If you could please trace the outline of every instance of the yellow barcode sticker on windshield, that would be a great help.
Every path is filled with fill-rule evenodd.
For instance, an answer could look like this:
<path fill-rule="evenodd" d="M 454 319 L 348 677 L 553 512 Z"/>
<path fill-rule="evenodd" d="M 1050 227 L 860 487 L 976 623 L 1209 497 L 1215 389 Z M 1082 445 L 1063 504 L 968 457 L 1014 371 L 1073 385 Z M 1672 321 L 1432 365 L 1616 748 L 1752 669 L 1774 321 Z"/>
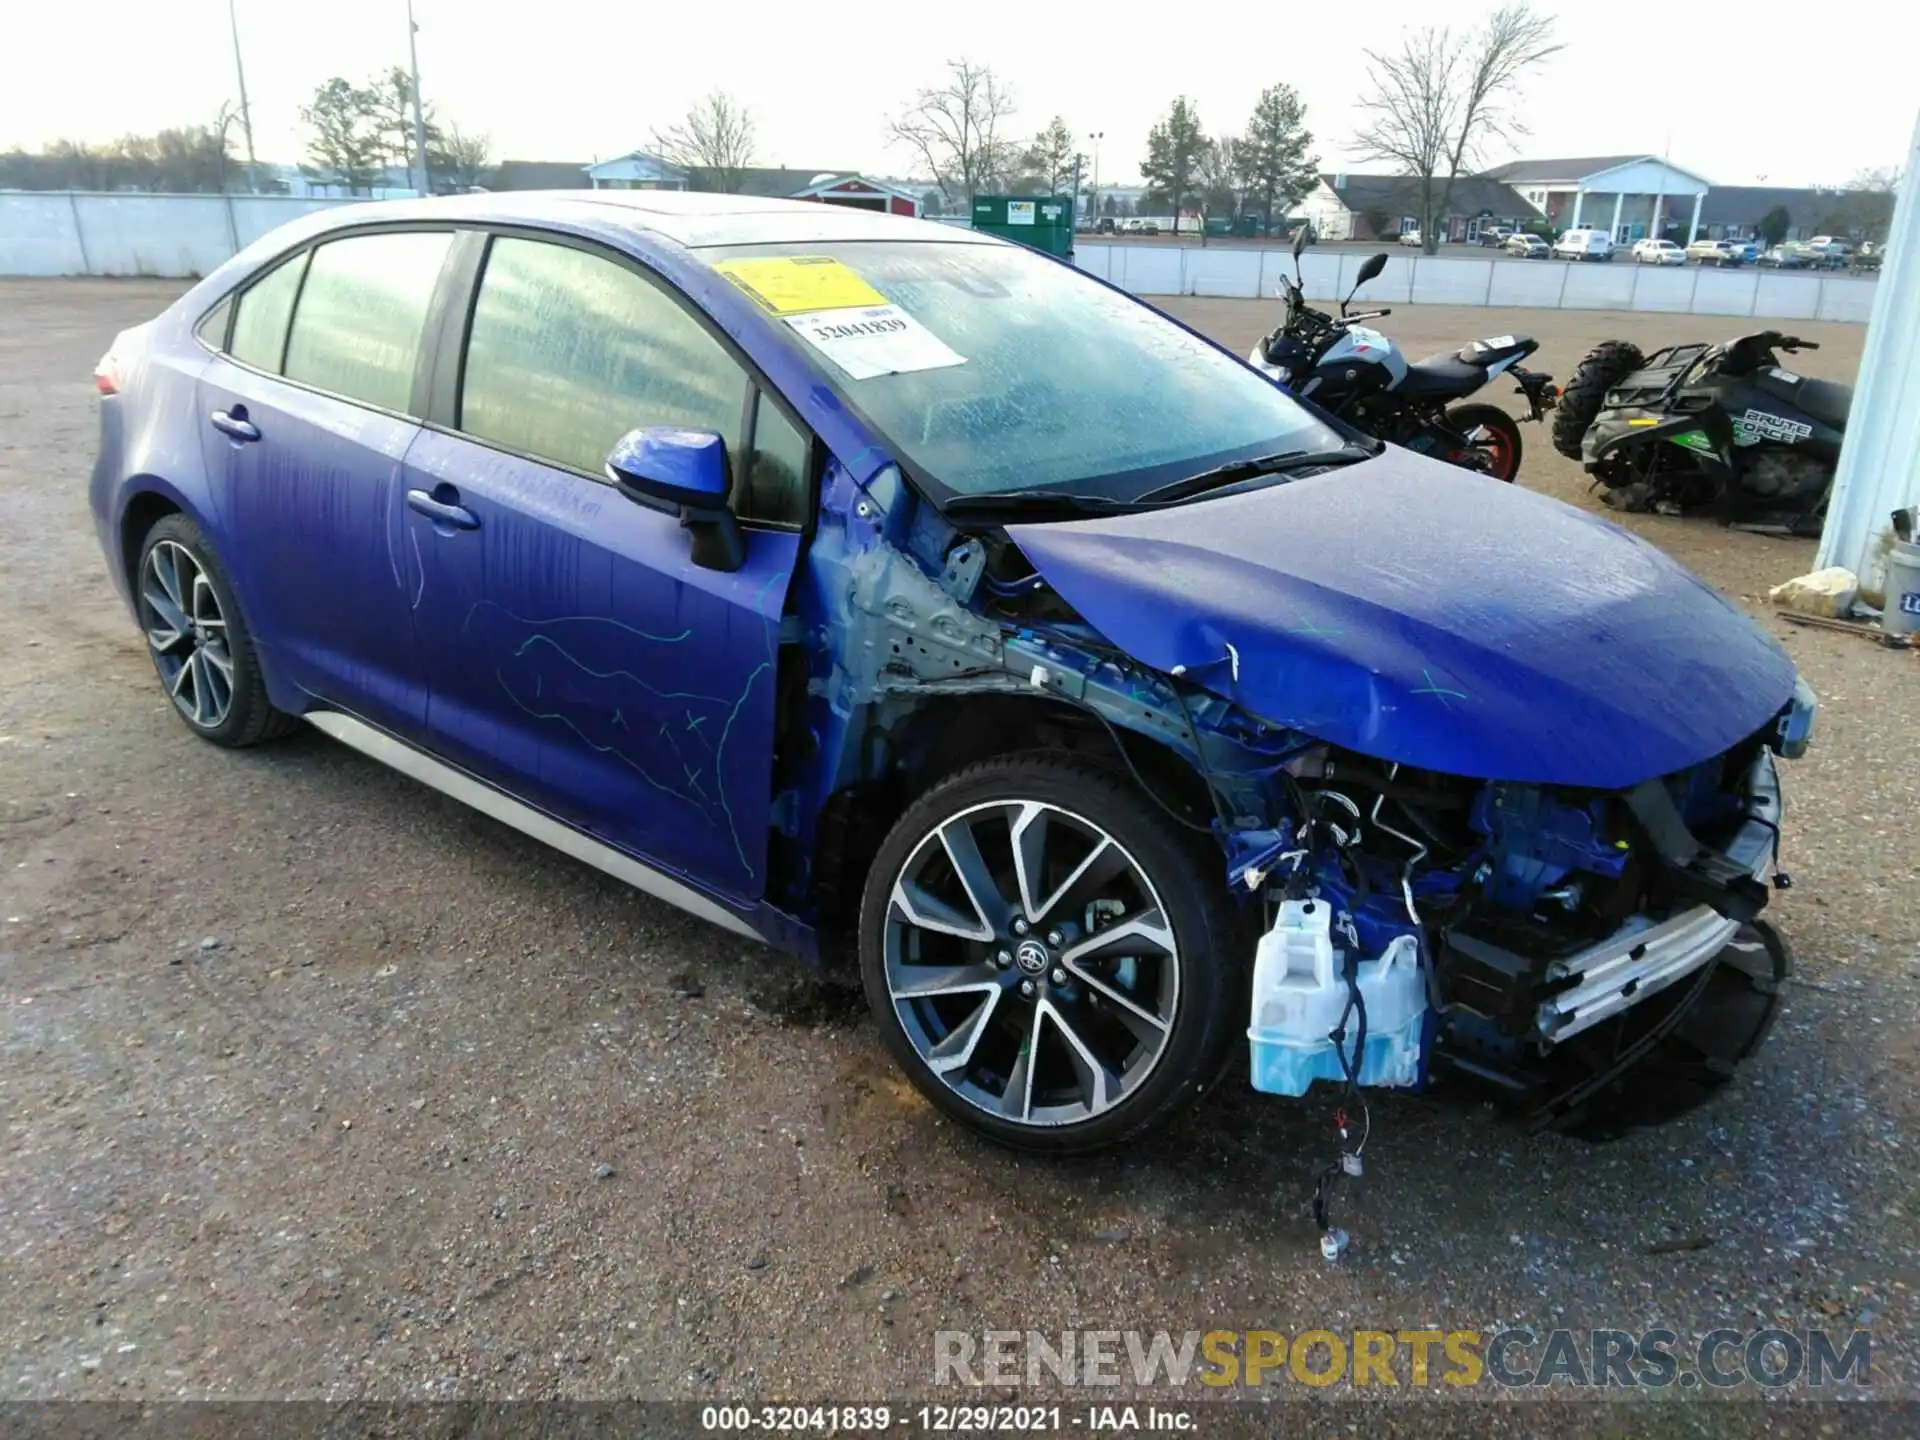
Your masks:
<path fill-rule="evenodd" d="M 764 309 L 776 317 L 826 310 L 887 305 L 887 300 L 856 272 L 833 257 L 821 256 L 755 258 L 721 261 L 714 269 L 753 298 Z"/>

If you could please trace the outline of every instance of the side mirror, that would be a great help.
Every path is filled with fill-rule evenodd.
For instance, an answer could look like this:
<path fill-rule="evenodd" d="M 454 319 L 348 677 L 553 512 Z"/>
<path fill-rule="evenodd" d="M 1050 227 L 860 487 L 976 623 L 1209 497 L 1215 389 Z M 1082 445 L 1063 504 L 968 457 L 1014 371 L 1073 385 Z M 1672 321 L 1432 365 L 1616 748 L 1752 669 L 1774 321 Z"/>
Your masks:
<path fill-rule="evenodd" d="M 1354 290 L 1376 278 L 1383 272 L 1388 261 L 1388 254 L 1381 252 L 1369 257 L 1362 265 L 1357 274 Z"/>
<path fill-rule="evenodd" d="M 1296 228 L 1292 244 L 1292 253 L 1297 262 L 1306 246 L 1307 226 L 1303 224 Z"/>
<path fill-rule="evenodd" d="M 606 474 L 627 498 L 650 508 L 678 512 L 682 526 L 692 534 L 691 557 L 695 564 L 719 571 L 736 571 L 744 564 L 744 538 L 733 513 L 726 506 L 728 479 L 724 440 L 715 432 L 651 425 L 630 431 L 616 443 L 606 462 Z"/>

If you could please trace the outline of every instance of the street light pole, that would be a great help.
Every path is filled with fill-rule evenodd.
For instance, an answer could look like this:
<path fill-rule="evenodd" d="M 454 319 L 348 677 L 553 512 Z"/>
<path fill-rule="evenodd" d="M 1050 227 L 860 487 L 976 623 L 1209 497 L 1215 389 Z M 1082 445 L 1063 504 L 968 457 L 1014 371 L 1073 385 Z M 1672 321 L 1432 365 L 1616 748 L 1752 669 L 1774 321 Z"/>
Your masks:
<path fill-rule="evenodd" d="M 237 24 L 236 0 L 229 0 L 229 16 L 237 79 L 241 117 L 247 149 L 249 191 L 257 189 L 256 160 L 253 131 Z"/>
<path fill-rule="evenodd" d="M 412 88 L 414 163 L 417 173 L 416 191 L 422 195 L 430 193 L 430 176 L 427 159 L 423 107 L 417 53 L 417 36 L 418 26 L 414 19 L 412 0 L 407 0 Z"/>
<path fill-rule="evenodd" d="M 1088 137 L 1093 145 L 1092 168 L 1092 187 L 1093 195 L 1092 208 L 1094 221 L 1097 226 L 1099 215 L 1099 145 L 1104 136 L 1104 131 L 1099 132 L 1089 132 Z"/>

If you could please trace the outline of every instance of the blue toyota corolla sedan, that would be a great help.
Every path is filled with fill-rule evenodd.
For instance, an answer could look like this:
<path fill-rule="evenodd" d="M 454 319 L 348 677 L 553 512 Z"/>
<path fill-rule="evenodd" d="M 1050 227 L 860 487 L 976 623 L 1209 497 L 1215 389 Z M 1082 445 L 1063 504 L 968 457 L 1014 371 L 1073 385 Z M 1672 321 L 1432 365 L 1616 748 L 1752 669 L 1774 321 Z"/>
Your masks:
<path fill-rule="evenodd" d="M 243 747 L 307 725 L 711 922 L 801 953 L 854 953 L 884 1041 L 934 1105 L 1002 1142 L 1061 1152 L 1116 1142 L 1171 1114 L 1230 1065 L 1275 1094 L 1475 1077 L 1548 1119 L 1595 1114 L 1635 1063 L 1657 1064 L 1666 1084 L 1710 1086 L 1765 1035 L 1786 951 L 1762 919 L 1782 816 L 1774 759 L 1805 747 L 1815 704 L 1782 651 L 1722 597 L 1645 543 L 1582 510 L 1361 438 L 1163 314 L 1042 254 L 958 229 L 820 205 L 693 194 L 485 195 L 331 210 L 272 233 L 112 346 L 98 368 L 103 430 L 91 498 L 103 548 L 180 720 L 212 743 Z"/>

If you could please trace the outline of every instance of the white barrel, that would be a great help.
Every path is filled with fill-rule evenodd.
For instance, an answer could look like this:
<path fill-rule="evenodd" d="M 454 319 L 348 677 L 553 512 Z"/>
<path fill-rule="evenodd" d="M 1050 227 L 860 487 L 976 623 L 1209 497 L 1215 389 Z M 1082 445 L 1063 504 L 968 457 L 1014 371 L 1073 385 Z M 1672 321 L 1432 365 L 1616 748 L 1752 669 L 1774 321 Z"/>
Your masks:
<path fill-rule="evenodd" d="M 1889 636 L 1902 636 L 1920 632 L 1920 544 L 1895 540 L 1886 559 L 1885 601 L 1882 614 L 1882 631 Z"/>

